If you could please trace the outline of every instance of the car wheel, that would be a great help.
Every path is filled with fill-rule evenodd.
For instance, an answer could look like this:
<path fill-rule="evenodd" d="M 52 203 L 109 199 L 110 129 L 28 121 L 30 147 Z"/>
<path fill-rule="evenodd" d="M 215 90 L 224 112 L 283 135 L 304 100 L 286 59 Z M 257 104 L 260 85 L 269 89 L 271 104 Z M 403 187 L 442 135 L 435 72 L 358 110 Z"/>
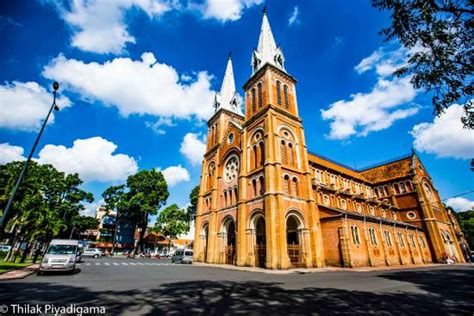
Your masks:
<path fill-rule="evenodd" d="M 92 257 L 96 259 L 98 258 L 98 255 L 96 254 Z"/>
<path fill-rule="evenodd" d="M 38 275 L 36 276 L 42 276 L 43 275 L 43 271 L 37 270 L 36 274 Z"/>
<path fill-rule="evenodd" d="M 73 275 L 75 272 L 75 267 L 76 269 L 75 264 L 72 269 L 69 273 L 69 274 Z"/>

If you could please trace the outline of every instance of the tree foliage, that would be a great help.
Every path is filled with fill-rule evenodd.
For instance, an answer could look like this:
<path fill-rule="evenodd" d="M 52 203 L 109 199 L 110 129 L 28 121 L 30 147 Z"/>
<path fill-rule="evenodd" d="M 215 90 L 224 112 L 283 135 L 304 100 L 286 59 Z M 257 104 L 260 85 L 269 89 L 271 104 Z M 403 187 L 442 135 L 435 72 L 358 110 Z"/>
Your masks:
<path fill-rule="evenodd" d="M 372 0 L 372 5 L 380 10 L 391 10 L 391 25 L 380 32 L 387 41 L 397 38 L 404 47 L 413 52 L 406 64 L 394 72 L 396 76 L 412 75 L 411 82 L 416 89 L 422 88 L 433 93 L 432 102 L 435 114 L 439 116 L 448 107 L 454 103 L 462 103 L 466 114 L 462 119 L 465 128 L 474 129 L 474 111 L 472 99 L 473 91 L 473 76 L 474 52 L 473 29 L 474 21 L 472 17 L 474 10 L 474 6 L 472 0 Z"/>
<path fill-rule="evenodd" d="M 194 219 L 196 215 L 198 200 L 199 196 L 200 186 L 198 185 L 195 187 L 194 187 L 189 196 L 190 204 L 187 209 L 188 220 L 190 221 Z"/>
<path fill-rule="evenodd" d="M 128 177 L 125 185 L 113 186 L 104 191 L 103 195 L 106 209 L 116 211 L 118 219 L 116 223 L 125 218 L 134 223 L 140 228 L 140 237 L 135 250 L 141 249 L 143 244 L 143 240 L 148 224 L 149 216 L 157 214 L 159 209 L 165 204 L 169 194 L 166 181 L 162 173 L 154 169 L 149 170 L 143 170 L 135 174 Z"/>
<path fill-rule="evenodd" d="M 455 215 L 458 220 L 461 229 L 468 243 L 471 250 L 473 250 L 474 248 L 474 210 L 468 210 L 470 211 L 460 212 L 454 212 Z"/>
<path fill-rule="evenodd" d="M 180 235 L 188 232 L 190 228 L 188 214 L 184 209 L 179 208 L 176 204 L 172 204 L 159 213 L 158 217 L 153 230 L 159 232 L 170 240 L 176 238 Z"/>
<path fill-rule="evenodd" d="M 18 240 L 29 243 L 35 241 L 48 241 L 53 238 L 68 238 L 74 227 L 74 223 L 80 220 L 80 211 L 84 210 L 83 202 L 93 202 L 93 194 L 80 189 L 82 182 L 77 174 L 66 174 L 57 170 L 52 165 L 40 165 L 31 160 L 24 178 L 19 187 L 8 215 L 4 220 L 6 231 L 15 231 Z M 4 210 L 20 172 L 25 162 L 12 162 L 5 165 L 0 165 L 0 209 Z"/>

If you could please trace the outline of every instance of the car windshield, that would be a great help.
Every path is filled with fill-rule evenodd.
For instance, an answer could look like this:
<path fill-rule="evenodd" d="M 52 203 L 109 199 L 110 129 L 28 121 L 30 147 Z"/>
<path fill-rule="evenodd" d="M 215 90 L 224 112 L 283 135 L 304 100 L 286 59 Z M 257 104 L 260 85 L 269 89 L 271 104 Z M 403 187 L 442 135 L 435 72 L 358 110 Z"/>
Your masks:
<path fill-rule="evenodd" d="M 47 254 L 75 254 L 77 250 L 77 246 L 71 245 L 50 245 L 47 251 Z"/>
<path fill-rule="evenodd" d="M 193 256 L 193 252 L 191 251 L 186 251 L 185 254 L 187 256 Z"/>

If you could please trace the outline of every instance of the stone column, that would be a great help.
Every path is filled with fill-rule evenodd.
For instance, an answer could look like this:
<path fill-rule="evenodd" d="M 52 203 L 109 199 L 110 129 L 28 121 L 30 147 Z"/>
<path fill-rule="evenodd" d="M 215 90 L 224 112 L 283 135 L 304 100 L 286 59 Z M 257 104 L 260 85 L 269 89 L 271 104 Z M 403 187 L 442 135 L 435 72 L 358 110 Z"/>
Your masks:
<path fill-rule="evenodd" d="M 248 266 L 255 266 L 256 264 L 255 252 L 256 238 L 255 229 L 247 229 L 246 232 L 247 247 L 248 251 L 246 260 L 245 264 Z"/>

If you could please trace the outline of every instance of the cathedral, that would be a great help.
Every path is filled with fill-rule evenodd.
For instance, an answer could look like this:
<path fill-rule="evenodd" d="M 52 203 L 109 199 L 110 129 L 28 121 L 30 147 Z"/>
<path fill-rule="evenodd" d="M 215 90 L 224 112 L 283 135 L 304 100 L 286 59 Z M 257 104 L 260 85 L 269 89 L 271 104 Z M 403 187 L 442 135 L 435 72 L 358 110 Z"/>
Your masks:
<path fill-rule="evenodd" d="M 244 85 L 244 113 L 236 90 L 231 55 L 228 60 L 220 92 L 216 94 L 214 101 L 215 112 L 208 122 L 207 149 L 203 159 L 198 205 L 195 224 L 194 261 L 201 262 L 263 267 L 268 269 L 311 268 L 330 266 L 352 267 L 418 264 L 443 261 L 446 256 L 455 256 L 458 262 L 465 262 L 459 240 L 463 236 L 452 214 L 446 211 L 428 173 L 415 152 L 411 154 L 363 169 L 354 169 L 309 151 L 306 145 L 302 120 L 299 116 L 295 84 L 297 80 L 285 69 L 285 58 L 281 47 L 276 45 L 267 16 L 264 11 L 257 49 L 251 55 L 252 75 Z"/>

